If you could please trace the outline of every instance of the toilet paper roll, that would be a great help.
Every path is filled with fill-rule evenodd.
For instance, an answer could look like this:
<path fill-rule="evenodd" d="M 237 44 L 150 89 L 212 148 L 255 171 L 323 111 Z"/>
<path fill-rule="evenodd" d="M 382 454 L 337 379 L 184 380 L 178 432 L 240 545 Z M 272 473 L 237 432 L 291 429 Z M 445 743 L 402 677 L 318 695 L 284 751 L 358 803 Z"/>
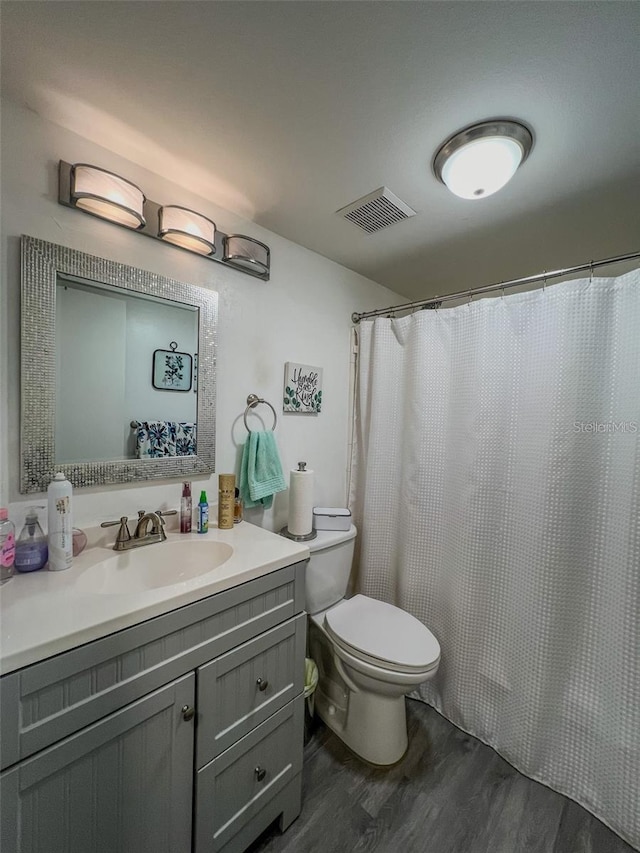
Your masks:
<path fill-rule="evenodd" d="M 313 508 L 314 474 L 313 470 L 291 470 L 290 478 L 289 512 L 288 529 L 289 533 L 295 536 L 304 536 L 312 532 L 313 520 Z"/>

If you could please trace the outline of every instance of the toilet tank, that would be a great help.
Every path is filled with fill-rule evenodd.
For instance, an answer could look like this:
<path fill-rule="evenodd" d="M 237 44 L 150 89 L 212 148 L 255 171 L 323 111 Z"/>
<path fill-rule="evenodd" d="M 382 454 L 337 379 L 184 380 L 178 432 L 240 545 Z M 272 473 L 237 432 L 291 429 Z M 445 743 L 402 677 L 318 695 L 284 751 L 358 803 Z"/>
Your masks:
<path fill-rule="evenodd" d="M 356 530 L 352 524 L 348 531 L 318 531 L 316 539 L 309 541 L 310 559 L 306 569 L 305 584 L 306 610 L 311 614 L 324 610 L 341 600 L 346 594 L 353 558 Z"/>

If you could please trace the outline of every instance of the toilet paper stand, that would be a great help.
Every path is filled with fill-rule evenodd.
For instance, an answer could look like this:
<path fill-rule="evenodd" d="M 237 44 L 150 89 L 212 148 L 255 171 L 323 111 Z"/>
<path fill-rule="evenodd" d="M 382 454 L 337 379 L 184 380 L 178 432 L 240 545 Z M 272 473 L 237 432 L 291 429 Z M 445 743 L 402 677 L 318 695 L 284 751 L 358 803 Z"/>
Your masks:
<path fill-rule="evenodd" d="M 302 461 L 298 463 L 297 470 L 291 470 L 290 479 L 288 524 L 280 531 L 282 535 L 296 542 L 306 542 L 316 538 L 316 532 L 313 523 L 313 496 L 314 472 L 307 469 L 307 463 Z"/>
<path fill-rule="evenodd" d="M 290 533 L 287 525 L 279 531 L 279 535 L 283 536 L 297 542 L 304 542 L 314 540 L 317 536 L 317 532 L 314 528 L 309 534 L 303 535 L 297 535 Z"/>

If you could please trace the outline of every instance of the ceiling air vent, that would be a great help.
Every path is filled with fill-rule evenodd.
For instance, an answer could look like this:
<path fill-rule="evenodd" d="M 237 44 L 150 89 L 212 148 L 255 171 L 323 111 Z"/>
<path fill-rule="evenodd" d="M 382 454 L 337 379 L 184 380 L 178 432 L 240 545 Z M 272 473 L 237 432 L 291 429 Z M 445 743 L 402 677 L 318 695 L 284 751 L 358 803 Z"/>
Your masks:
<path fill-rule="evenodd" d="M 356 225 L 367 233 L 374 233 L 392 224 L 416 215 L 415 211 L 397 197 L 387 187 L 381 187 L 376 190 L 337 211 L 337 213 Z"/>

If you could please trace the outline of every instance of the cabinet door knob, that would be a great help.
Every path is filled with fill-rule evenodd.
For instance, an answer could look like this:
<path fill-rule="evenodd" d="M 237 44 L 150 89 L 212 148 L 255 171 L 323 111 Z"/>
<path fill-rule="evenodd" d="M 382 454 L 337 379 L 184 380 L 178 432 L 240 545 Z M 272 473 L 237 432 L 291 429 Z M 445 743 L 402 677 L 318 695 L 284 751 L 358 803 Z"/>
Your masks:
<path fill-rule="evenodd" d="M 264 692 L 267 688 L 269 683 L 267 679 L 258 678 L 256 682 L 256 683 L 258 687 L 259 691 Z"/>
<path fill-rule="evenodd" d="M 255 774 L 257 781 L 262 782 L 265 778 L 266 774 L 266 770 L 265 769 L 260 767 L 261 766 L 257 766 L 255 769 Z"/>
<path fill-rule="evenodd" d="M 192 720 L 195 715 L 195 708 L 185 705 L 181 708 L 184 721 L 188 721 Z"/>

